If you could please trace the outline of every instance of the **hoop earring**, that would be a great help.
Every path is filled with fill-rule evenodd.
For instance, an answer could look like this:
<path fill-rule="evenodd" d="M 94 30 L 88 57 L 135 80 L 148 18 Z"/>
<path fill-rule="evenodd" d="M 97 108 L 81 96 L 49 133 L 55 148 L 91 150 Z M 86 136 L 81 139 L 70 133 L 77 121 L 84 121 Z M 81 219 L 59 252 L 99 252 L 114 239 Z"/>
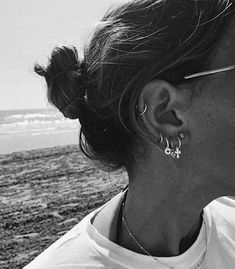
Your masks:
<path fill-rule="evenodd" d="M 176 147 L 173 142 L 171 140 L 170 143 L 167 137 L 164 139 L 166 139 L 166 143 L 167 143 L 165 151 L 164 151 L 166 155 L 170 155 L 171 157 L 179 159 L 182 152 L 181 153 L 180 149 L 182 145 L 182 143 L 179 137 L 177 135 L 178 144 Z M 181 137 L 183 136 L 184 138 L 184 134 L 182 133 Z M 171 144 L 171 149 L 170 147 Z M 175 146 L 175 149 L 172 148 L 174 148 Z"/>
<path fill-rule="evenodd" d="M 163 139 L 164 141 L 162 134 L 161 136 L 161 132 L 159 135 L 160 137 L 158 139 L 158 143 L 161 144 L 163 143 Z"/>
<path fill-rule="evenodd" d="M 139 117 L 140 116 L 144 115 L 147 110 L 147 106 L 148 105 L 144 104 L 144 108 L 142 112 L 138 112 Z M 137 112 L 138 110 L 138 106 L 136 106 Z"/>
<path fill-rule="evenodd" d="M 178 141 L 178 147 L 176 148 L 180 148 L 182 145 L 182 143 L 179 137 L 177 137 Z"/>
<path fill-rule="evenodd" d="M 167 145 L 165 150 L 166 151 L 164 151 L 166 155 L 171 155 L 172 153 L 172 151 L 169 146 L 169 141 L 167 137 L 165 138 L 166 140 Z"/>
<path fill-rule="evenodd" d="M 178 147 L 177 145 L 176 149 L 174 153 L 176 158 L 179 159 L 180 157 L 181 151 L 180 150 L 182 143 L 180 139 L 178 138 L 180 137 L 177 137 L 178 141 Z"/>

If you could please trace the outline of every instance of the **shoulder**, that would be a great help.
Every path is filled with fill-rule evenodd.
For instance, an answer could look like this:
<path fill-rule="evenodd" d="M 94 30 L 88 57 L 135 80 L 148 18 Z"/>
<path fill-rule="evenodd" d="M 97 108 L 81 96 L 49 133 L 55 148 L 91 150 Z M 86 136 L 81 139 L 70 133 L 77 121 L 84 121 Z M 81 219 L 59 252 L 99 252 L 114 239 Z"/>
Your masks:
<path fill-rule="evenodd" d="M 57 268 L 58 266 L 61 268 L 71 269 L 80 264 L 83 259 L 82 258 L 92 255 L 92 249 L 90 246 L 86 237 L 86 231 L 88 223 L 94 214 L 97 209 L 89 214 L 63 236 L 45 250 L 25 267 L 22 269 L 37 269 L 41 268 L 48 269 Z M 90 267 L 83 266 L 82 268 L 92 268 L 90 263 L 89 265 Z M 75 268 L 80 268 L 79 266 Z"/>
<path fill-rule="evenodd" d="M 211 216 L 214 218 L 224 218 L 229 220 L 230 218 L 235 224 L 235 217 L 234 219 L 235 209 L 235 197 L 233 197 L 223 196 L 213 201 L 209 204 L 207 205 L 206 210 L 210 211 Z"/>
<path fill-rule="evenodd" d="M 204 211 L 205 211 L 208 218 L 208 223 L 210 227 L 217 235 L 222 234 L 227 235 L 227 236 L 231 235 L 235 236 L 235 197 L 233 197 L 223 196 L 213 201 L 205 207 Z"/>
<path fill-rule="evenodd" d="M 211 268 L 234 268 L 235 252 L 235 201 L 234 197 L 226 197 L 224 196 L 211 202 L 204 210 L 205 216 L 206 225 L 207 253 L 207 261 Z"/>
<path fill-rule="evenodd" d="M 100 211 L 114 200 L 121 197 L 121 192 L 109 201 L 89 214 L 63 236 L 54 243 L 38 256 L 23 269 L 52 269 L 59 268 L 63 269 L 86 268 L 110 268 L 109 261 L 101 256 L 99 252 L 96 247 L 95 239 L 91 237 L 91 229 L 93 233 L 93 228 L 91 228 L 91 224 L 93 217 L 99 213 Z"/>

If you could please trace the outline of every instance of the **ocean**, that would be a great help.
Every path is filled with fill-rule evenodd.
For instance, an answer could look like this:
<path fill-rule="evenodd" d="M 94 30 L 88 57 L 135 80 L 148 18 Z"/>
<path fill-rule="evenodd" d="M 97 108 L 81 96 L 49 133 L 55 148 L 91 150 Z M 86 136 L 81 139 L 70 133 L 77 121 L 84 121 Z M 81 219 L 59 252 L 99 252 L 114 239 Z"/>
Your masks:
<path fill-rule="evenodd" d="M 4 154 L 21 151 L 65 145 L 78 144 L 78 135 L 80 126 L 78 120 L 71 120 L 64 118 L 62 114 L 56 110 L 52 109 L 36 109 L 32 110 L 16 110 L 0 111 L 0 154 Z"/>

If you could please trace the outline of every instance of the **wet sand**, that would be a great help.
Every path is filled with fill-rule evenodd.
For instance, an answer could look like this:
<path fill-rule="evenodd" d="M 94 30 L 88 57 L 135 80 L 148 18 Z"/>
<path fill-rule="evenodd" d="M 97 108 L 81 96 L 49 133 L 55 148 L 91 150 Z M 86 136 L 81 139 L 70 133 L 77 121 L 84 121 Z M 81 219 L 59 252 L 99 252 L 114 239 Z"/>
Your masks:
<path fill-rule="evenodd" d="M 76 146 L 64 146 L 51 148 L 14 153 L 6 155 L 0 155 L 0 256 L 0 268 L 4 269 L 8 268 L 15 269 L 21 268 L 31 261 L 35 257 L 80 221 L 87 214 L 107 201 L 121 190 L 127 183 L 125 174 L 108 174 L 99 170 L 90 162 L 83 157 Z"/>

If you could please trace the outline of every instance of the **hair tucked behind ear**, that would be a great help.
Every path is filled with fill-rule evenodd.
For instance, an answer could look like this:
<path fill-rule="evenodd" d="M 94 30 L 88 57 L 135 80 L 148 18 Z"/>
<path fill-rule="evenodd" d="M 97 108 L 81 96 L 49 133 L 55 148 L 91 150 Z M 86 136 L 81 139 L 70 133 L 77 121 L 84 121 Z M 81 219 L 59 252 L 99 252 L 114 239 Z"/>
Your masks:
<path fill-rule="evenodd" d="M 44 68 L 38 65 L 35 66 L 35 71 L 46 78 L 49 101 L 59 109 L 67 117 L 73 119 L 78 118 L 81 124 L 80 137 L 80 148 L 85 155 L 92 159 L 100 162 L 111 169 L 126 168 L 130 169 L 133 165 L 138 154 L 136 145 L 143 144 L 140 127 L 138 125 L 136 107 L 138 97 L 144 85 L 156 78 L 165 80 L 175 85 L 185 82 L 183 78 L 188 74 L 202 71 L 210 61 L 211 54 L 222 35 L 231 15 L 232 6 L 229 0 L 145 0 L 134 0 L 126 3 L 115 9 L 108 12 L 101 21 L 84 52 L 84 61 L 79 60 L 77 50 L 73 47 L 64 46 L 55 48 L 52 53 L 48 66 Z"/>

